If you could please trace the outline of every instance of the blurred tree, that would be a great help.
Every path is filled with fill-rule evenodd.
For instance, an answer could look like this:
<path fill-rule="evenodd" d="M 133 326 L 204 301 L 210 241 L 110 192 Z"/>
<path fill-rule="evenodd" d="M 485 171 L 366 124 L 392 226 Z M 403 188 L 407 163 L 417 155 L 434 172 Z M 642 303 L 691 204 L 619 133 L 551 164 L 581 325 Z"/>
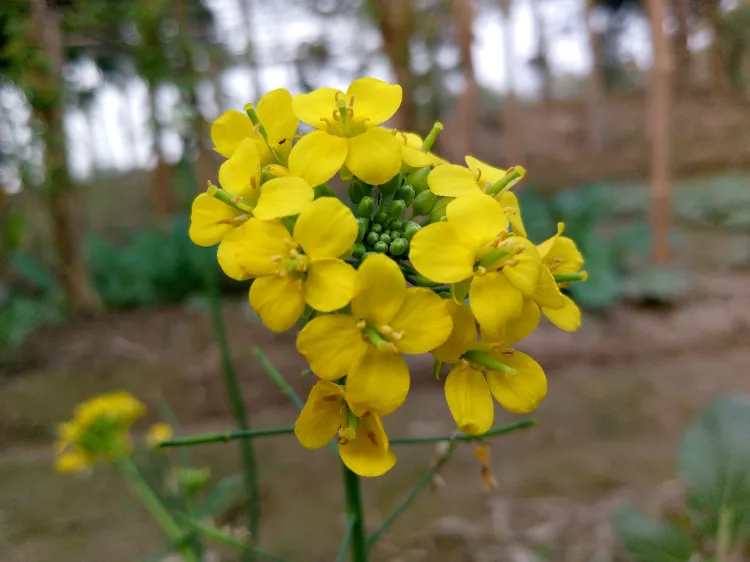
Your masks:
<path fill-rule="evenodd" d="M 525 156 L 524 138 L 521 126 L 520 105 L 516 93 L 514 76 L 516 67 L 515 42 L 513 34 L 512 9 L 512 0 L 500 0 L 500 6 L 502 13 L 502 21 L 503 49 L 506 84 L 506 88 L 503 112 L 506 153 L 504 159 L 508 166 L 523 164 Z"/>
<path fill-rule="evenodd" d="M 604 70 L 604 47 L 603 34 L 596 18 L 596 0 L 587 0 L 585 15 L 585 23 L 589 41 L 589 47 L 592 57 L 592 67 L 588 76 L 586 92 L 587 122 L 587 139 L 588 149 L 592 157 L 590 161 L 592 166 L 596 166 L 597 159 L 594 157 L 603 150 L 603 135 L 601 113 L 606 81 Z"/>
<path fill-rule="evenodd" d="M 744 91 L 747 81 L 744 64 L 750 52 L 750 3 L 745 2 L 727 13 L 724 17 L 724 41 L 726 72 L 730 83 L 735 89 Z"/>
<path fill-rule="evenodd" d="M 714 37 L 710 47 L 712 86 L 720 90 L 729 88 L 729 81 L 727 75 L 727 67 L 725 56 L 724 42 L 723 40 L 725 31 L 724 18 L 721 12 L 721 0 L 700 0 L 700 12 L 702 17 L 707 21 L 713 32 Z"/>
<path fill-rule="evenodd" d="M 543 0 L 531 0 L 530 5 L 537 38 L 536 54 L 531 61 L 533 67 L 535 68 L 540 79 L 541 87 L 542 100 L 546 102 L 552 99 L 553 79 L 548 59 L 548 48 L 546 23 L 542 8 Z"/>
<path fill-rule="evenodd" d="M 692 59 L 689 47 L 689 35 L 690 31 L 689 26 L 691 6 L 691 0 L 671 0 L 671 6 L 676 25 L 674 36 L 675 70 L 675 83 L 678 88 L 682 90 L 689 90 L 691 86 Z"/>
<path fill-rule="evenodd" d="M 457 113 L 460 126 L 456 134 L 460 136 L 459 144 L 462 154 L 475 154 L 477 134 L 477 113 L 479 98 L 479 91 L 476 79 L 472 54 L 474 13 L 474 9 L 471 0 L 452 0 L 451 6 L 455 40 L 459 51 L 459 66 L 464 82 L 464 91 L 460 94 L 457 104 Z"/>

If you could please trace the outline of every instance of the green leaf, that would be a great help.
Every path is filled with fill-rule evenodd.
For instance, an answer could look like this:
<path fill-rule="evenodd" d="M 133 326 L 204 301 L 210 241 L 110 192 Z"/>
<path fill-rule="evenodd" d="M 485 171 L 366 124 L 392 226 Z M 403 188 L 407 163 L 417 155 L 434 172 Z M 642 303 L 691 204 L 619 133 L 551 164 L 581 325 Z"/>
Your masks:
<path fill-rule="evenodd" d="M 694 546 L 690 537 L 683 531 L 668 523 L 648 518 L 632 507 L 626 507 L 621 509 L 615 514 L 613 523 L 616 531 L 631 557 L 638 562 L 687 562 L 694 551 Z"/>
<path fill-rule="evenodd" d="M 679 475 L 689 486 L 689 506 L 701 523 L 703 532 L 713 536 L 718 535 L 719 523 L 722 518 L 729 527 L 727 531 L 733 543 L 739 539 L 750 536 L 750 400 L 745 396 L 733 395 L 719 398 L 689 426 L 683 438 L 678 465 Z"/>

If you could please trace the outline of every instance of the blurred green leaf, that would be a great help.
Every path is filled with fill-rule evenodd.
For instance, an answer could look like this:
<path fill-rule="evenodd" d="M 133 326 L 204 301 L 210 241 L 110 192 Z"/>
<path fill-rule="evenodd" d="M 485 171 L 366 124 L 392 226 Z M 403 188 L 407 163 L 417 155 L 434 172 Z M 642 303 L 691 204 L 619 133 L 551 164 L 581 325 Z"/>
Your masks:
<path fill-rule="evenodd" d="M 631 557 L 638 562 L 688 562 L 694 551 L 694 546 L 690 537 L 682 530 L 668 523 L 648 518 L 632 507 L 626 507 L 619 510 L 615 515 L 613 523 L 617 533 Z"/>

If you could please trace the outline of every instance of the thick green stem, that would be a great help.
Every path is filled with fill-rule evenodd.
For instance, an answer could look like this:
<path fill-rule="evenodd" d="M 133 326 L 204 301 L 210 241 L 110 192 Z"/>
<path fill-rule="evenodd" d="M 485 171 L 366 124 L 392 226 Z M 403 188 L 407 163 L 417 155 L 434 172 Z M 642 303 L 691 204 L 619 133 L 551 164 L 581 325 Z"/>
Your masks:
<path fill-rule="evenodd" d="M 238 439 L 251 439 L 259 437 L 292 434 L 295 428 L 291 427 L 285 427 L 251 430 L 239 430 L 209 433 L 165 440 L 159 443 L 160 448 L 189 446 L 220 442 L 227 442 Z"/>
<path fill-rule="evenodd" d="M 586 271 L 576 273 L 560 274 L 554 274 L 553 276 L 556 282 L 559 283 L 574 281 L 587 281 L 588 275 Z"/>
<path fill-rule="evenodd" d="M 462 357 L 483 366 L 492 371 L 502 372 L 506 374 L 513 374 L 517 371 L 511 367 L 492 357 L 492 353 L 479 351 L 467 351 Z"/>
<path fill-rule="evenodd" d="M 351 522 L 350 543 L 350 562 L 367 562 L 368 556 L 368 552 L 364 521 L 364 513 L 362 502 L 359 476 L 350 470 L 342 463 L 342 478 L 344 489 L 347 514 Z"/>
<path fill-rule="evenodd" d="M 114 464 L 126 479 L 131 489 L 151 515 L 167 536 L 172 543 L 182 543 L 184 534 L 182 529 L 144 479 L 136 466 L 128 456 L 123 455 L 116 459 Z M 186 545 L 180 548 L 182 556 L 189 562 L 199 562 L 195 552 Z"/>
<path fill-rule="evenodd" d="M 519 166 L 516 166 L 506 173 L 506 175 L 501 178 L 487 189 L 487 194 L 494 196 L 525 176 L 525 169 Z"/>
<path fill-rule="evenodd" d="M 520 429 L 532 427 L 537 423 L 534 419 L 528 419 L 506 425 L 492 428 L 483 434 L 475 435 L 460 433 L 451 436 L 417 437 L 393 438 L 389 440 L 391 445 L 422 444 L 428 444 L 447 441 L 470 441 L 484 439 L 494 437 Z"/>
<path fill-rule="evenodd" d="M 218 277 L 214 265 L 206 267 L 208 289 L 214 333 L 220 354 L 222 371 L 236 424 L 242 430 L 250 430 L 250 425 L 244 404 L 240 385 L 236 373 L 228 341 L 219 294 Z M 243 480 L 247 496 L 245 504 L 247 523 L 251 544 L 257 544 L 260 522 L 260 500 L 257 463 L 252 440 L 246 439 L 240 441 L 240 446 L 243 469 Z M 253 553 L 249 550 L 244 559 L 250 560 L 254 558 Z"/>
<path fill-rule="evenodd" d="M 431 130 L 425 138 L 422 144 L 421 150 L 425 152 L 429 152 L 433 146 L 436 140 L 438 135 L 444 128 L 443 124 L 439 122 L 435 122 Z"/>

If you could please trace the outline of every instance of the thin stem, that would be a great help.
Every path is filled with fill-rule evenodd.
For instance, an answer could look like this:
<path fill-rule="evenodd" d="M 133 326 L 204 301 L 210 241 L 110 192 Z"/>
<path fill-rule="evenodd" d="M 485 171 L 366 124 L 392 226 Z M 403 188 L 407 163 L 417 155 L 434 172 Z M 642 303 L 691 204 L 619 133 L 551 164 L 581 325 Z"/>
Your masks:
<path fill-rule="evenodd" d="M 446 441 L 454 441 L 461 442 L 466 441 L 479 440 L 494 437 L 520 429 L 532 427 L 536 424 L 536 420 L 532 419 L 528 419 L 506 425 L 492 428 L 484 434 L 476 435 L 465 434 L 459 432 L 451 436 L 417 437 L 393 438 L 389 440 L 391 445 L 420 444 L 428 444 Z"/>
<path fill-rule="evenodd" d="M 350 470 L 342 463 L 342 480 L 344 487 L 345 494 L 346 508 L 349 519 L 353 521 L 350 536 L 350 562 L 367 562 L 368 556 L 368 552 L 364 522 L 364 515 L 361 494 L 359 476 Z"/>
<path fill-rule="evenodd" d="M 266 142 L 268 142 L 268 136 L 267 132 L 264 127 L 261 123 L 255 109 L 252 104 L 246 104 L 245 109 L 246 113 L 255 127 L 256 127 Z"/>
<path fill-rule="evenodd" d="M 294 427 L 281 427 L 274 428 L 251 430 L 239 430 L 209 433 L 170 439 L 162 441 L 158 444 L 160 448 L 189 446 L 220 442 L 227 442 L 238 439 L 251 439 L 259 437 L 278 435 L 290 434 L 294 432 Z"/>
<path fill-rule="evenodd" d="M 347 524 L 342 542 L 340 547 L 338 553 L 336 560 L 338 562 L 345 562 L 346 560 L 347 551 L 349 550 L 353 530 L 356 523 L 356 519 L 350 516 L 347 520 Z"/>
<path fill-rule="evenodd" d="M 588 273 L 586 271 L 582 271 L 582 272 L 562 274 L 554 274 L 553 276 L 556 282 L 558 283 L 574 281 L 586 281 L 588 277 Z"/>
<path fill-rule="evenodd" d="M 409 493 L 394 509 L 375 531 L 368 537 L 366 543 L 368 549 L 384 534 L 401 514 L 405 511 L 424 489 L 432 483 L 436 474 L 455 452 L 456 446 L 456 440 L 450 442 L 447 449 L 434 464 L 431 468 L 424 472 L 418 483 Z"/>
<path fill-rule="evenodd" d="M 465 352 L 462 357 L 479 364 L 493 371 L 502 372 L 506 374 L 514 374 L 516 370 L 509 366 L 493 358 L 491 352 L 473 351 Z"/>
<path fill-rule="evenodd" d="M 222 371 L 236 424 L 242 430 L 250 430 L 250 425 L 246 412 L 228 341 L 219 294 L 218 279 L 215 267 L 207 267 L 207 282 L 214 333 L 220 354 Z M 254 448 L 251 440 L 241 440 L 240 446 L 243 469 L 243 480 L 247 496 L 245 504 L 247 523 L 251 544 L 257 544 L 259 540 L 258 536 L 260 523 L 260 500 L 257 463 Z M 254 556 L 250 552 L 245 559 L 252 560 Z"/>
<path fill-rule="evenodd" d="M 304 407 L 304 402 L 289 383 L 288 383 L 262 350 L 256 347 L 252 351 L 253 354 L 274 383 L 285 396 L 300 410 Z"/>
<path fill-rule="evenodd" d="M 126 479 L 131 489 L 145 507 L 151 514 L 167 536 L 172 543 L 183 543 L 183 530 L 177 523 L 159 498 L 153 491 L 129 456 L 123 455 L 114 460 L 114 464 Z M 180 549 L 187 562 L 198 562 L 195 552 L 186 545 Z"/>

